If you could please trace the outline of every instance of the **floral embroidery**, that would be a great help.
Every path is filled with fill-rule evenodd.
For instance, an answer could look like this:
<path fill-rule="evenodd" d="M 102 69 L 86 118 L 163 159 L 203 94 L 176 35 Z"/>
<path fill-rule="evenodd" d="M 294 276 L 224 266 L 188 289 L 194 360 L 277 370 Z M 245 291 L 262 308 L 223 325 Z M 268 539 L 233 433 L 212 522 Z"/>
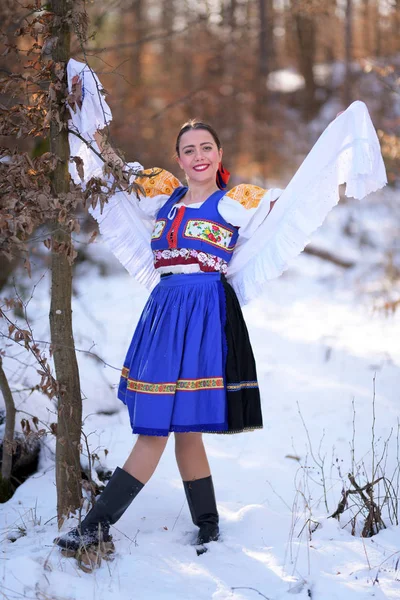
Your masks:
<path fill-rule="evenodd" d="M 202 240 L 218 247 L 232 252 L 234 248 L 229 248 L 229 245 L 233 236 L 233 231 L 223 227 L 219 224 L 204 220 L 188 220 L 186 226 L 183 236 L 187 238 L 193 238 Z"/>
<path fill-rule="evenodd" d="M 224 382 L 222 377 L 217 377 L 211 378 L 189 380 L 183 379 L 179 380 L 175 383 L 151 383 L 130 379 L 128 379 L 127 386 L 127 390 L 148 394 L 162 394 L 173 395 L 177 391 L 197 391 L 203 389 L 224 389 Z"/>
<path fill-rule="evenodd" d="M 162 235 L 162 234 L 167 222 L 164 218 L 160 220 L 156 221 L 151 238 L 153 240 L 159 239 Z"/>
<path fill-rule="evenodd" d="M 123 367 L 122 369 L 121 376 L 123 378 L 128 378 L 129 374 L 129 369 L 127 367 Z"/>
<path fill-rule="evenodd" d="M 223 274 L 227 274 L 228 264 L 224 259 L 210 254 L 192 249 L 183 248 L 181 249 L 173 249 L 155 250 L 153 253 L 155 268 L 163 267 L 172 265 L 199 264 L 202 271 L 213 271 L 220 272 Z"/>
<path fill-rule="evenodd" d="M 244 208 L 248 209 L 257 208 L 261 200 L 267 192 L 267 190 L 254 185 L 244 184 L 240 184 L 229 191 L 226 195 L 227 196 L 232 199 L 239 202 Z"/>
<path fill-rule="evenodd" d="M 223 377 L 217 378 L 200 379 L 190 380 L 186 380 L 182 379 L 177 381 L 177 391 L 196 391 L 200 389 L 224 389 Z"/>
<path fill-rule="evenodd" d="M 151 198 L 160 195 L 165 195 L 170 196 L 175 189 L 181 186 L 181 184 L 177 178 L 167 171 L 162 169 L 153 168 L 142 171 L 147 175 L 153 175 L 150 177 L 137 177 L 136 181 L 143 189 L 147 198 Z"/>
<path fill-rule="evenodd" d="M 139 381 L 138 380 L 128 379 L 127 386 L 128 390 L 142 393 L 155 394 L 164 394 L 171 395 L 175 394 L 176 387 L 176 383 L 151 383 Z"/>

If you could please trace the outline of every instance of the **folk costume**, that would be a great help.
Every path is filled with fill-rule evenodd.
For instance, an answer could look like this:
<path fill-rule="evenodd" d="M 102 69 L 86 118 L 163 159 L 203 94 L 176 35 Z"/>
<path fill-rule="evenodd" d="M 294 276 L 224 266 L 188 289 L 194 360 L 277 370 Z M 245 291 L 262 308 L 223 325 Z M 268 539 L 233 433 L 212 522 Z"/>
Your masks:
<path fill-rule="evenodd" d="M 123 365 L 118 395 L 128 408 L 133 433 L 167 436 L 170 432 L 198 431 L 224 433 L 262 428 L 260 397 L 253 354 L 240 307 L 259 295 L 269 280 L 280 275 L 308 243 L 310 234 L 321 225 L 326 215 L 339 200 L 338 185 L 346 183 L 346 195 L 360 199 L 386 185 L 386 175 L 377 136 L 364 103 L 356 101 L 327 127 L 285 190 L 275 189 L 265 190 L 257 186 L 244 184 L 214 193 L 204 202 L 187 206 L 181 201 L 188 189 L 175 177 L 161 168 L 146 171 L 137 163 L 128 163 L 144 193 L 138 197 L 120 190 L 103 207 L 97 206 L 89 210 L 98 222 L 103 239 L 130 274 L 147 287 L 151 293 L 134 334 Z M 72 160 L 70 171 L 75 182 L 84 185 L 92 176 L 104 179 L 102 162 L 92 149 L 99 151 L 93 135 L 112 120 L 111 112 L 102 94 L 99 80 L 89 67 L 72 59 L 68 66 L 69 85 L 72 90 L 72 78 L 78 74 L 83 84 L 82 107 L 71 109 L 70 129 L 81 136 L 69 135 L 71 155 L 83 160 L 84 177 L 82 181 Z M 199 502 L 189 483 L 184 483 L 194 523 L 217 528 L 218 518 L 210 477 L 193 483 L 204 491 L 207 501 Z M 103 520 L 107 527 L 116 520 L 109 515 Z M 130 482 L 136 491 L 140 482 Z M 101 518 L 97 516 L 93 521 L 98 524 Z"/>
<path fill-rule="evenodd" d="M 132 432 L 150 435 L 167 435 L 171 431 L 238 432 L 262 427 L 260 400 L 254 359 L 238 300 L 243 305 L 260 293 L 268 280 L 279 275 L 308 242 L 310 233 L 320 225 L 329 211 L 339 201 L 338 185 L 345 182 L 347 195 L 361 198 L 385 185 L 386 177 L 378 140 L 366 107 L 362 102 L 355 102 L 327 128 L 284 191 L 277 189 L 266 190 L 253 185 L 239 185 L 228 191 L 217 191 L 203 203 L 186 206 L 180 201 L 188 190 L 176 177 L 162 169 L 145 170 L 137 163 L 128 163 L 138 174 L 137 182 L 145 192 L 140 198 L 122 191 L 115 194 L 103 208 L 91 209 L 105 241 L 127 270 L 151 292 L 132 340 L 123 367 L 117 396 L 128 406 Z M 112 120 L 111 112 L 103 97 L 99 80 L 87 66 L 71 59 L 68 66 L 69 81 L 78 74 L 83 84 L 82 108 L 71 111 L 72 125 L 98 151 L 93 135 Z M 102 161 L 77 137 L 70 133 L 71 155 L 83 158 L 85 180 L 97 175 L 102 178 Z M 72 162 L 71 173 L 76 182 L 81 181 Z M 271 203 L 278 199 L 272 211 Z"/>

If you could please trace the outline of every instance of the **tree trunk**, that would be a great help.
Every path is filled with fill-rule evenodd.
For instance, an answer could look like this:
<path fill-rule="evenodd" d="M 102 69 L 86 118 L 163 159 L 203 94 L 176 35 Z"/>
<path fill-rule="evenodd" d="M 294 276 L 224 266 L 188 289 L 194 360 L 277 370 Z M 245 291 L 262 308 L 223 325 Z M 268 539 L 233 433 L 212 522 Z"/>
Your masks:
<path fill-rule="evenodd" d="M 0 255 L 0 292 L 6 284 L 10 276 L 16 267 L 19 261 L 18 257 L 14 257 L 10 260 L 3 255 Z"/>
<path fill-rule="evenodd" d="M 369 0 L 363 0 L 362 4 L 363 8 L 363 15 L 362 19 L 363 25 L 363 37 L 364 55 L 369 56 L 372 48 L 371 39 L 370 7 L 369 4 L 370 4 Z"/>
<path fill-rule="evenodd" d="M 380 25 L 381 14 L 380 13 L 380 5 L 378 0 L 374 0 L 373 5 L 373 19 L 375 31 L 375 55 L 378 57 L 382 56 L 382 33 Z"/>
<path fill-rule="evenodd" d="M 130 41 L 134 43 L 133 47 L 128 49 L 129 69 L 129 78 L 135 88 L 139 87 L 142 82 L 142 56 L 144 44 L 141 41 L 145 31 L 144 20 L 144 0 L 130 0 L 127 9 L 128 13 L 132 18 L 127 20 L 123 17 L 127 15 L 124 6 L 122 17 L 125 23 L 131 25 L 127 29 L 127 33 Z"/>
<path fill-rule="evenodd" d="M 393 47 L 392 51 L 393 53 L 399 50 L 400 48 L 399 36 L 398 33 L 400 29 L 400 0 L 395 0 L 394 7 L 395 14 L 393 16 L 393 36 L 394 40 Z"/>
<path fill-rule="evenodd" d="M 222 64 L 220 84 L 226 90 L 224 98 L 219 106 L 217 122 L 222 123 L 219 129 L 226 145 L 235 148 L 239 147 L 239 142 L 242 126 L 242 112 L 239 105 L 235 100 L 235 95 L 240 89 L 239 68 L 240 70 L 240 43 L 238 35 L 237 10 L 237 0 L 229 0 L 224 4 L 225 12 L 226 24 L 229 28 L 229 33 L 225 40 L 225 44 L 221 49 Z M 235 166 L 233 162 L 228 162 L 228 170 L 234 170 Z M 229 111 L 225 110 L 229 105 Z"/>
<path fill-rule="evenodd" d="M 230 0 L 228 4 L 227 13 L 228 23 L 231 30 L 232 31 L 234 31 L 236 27 L 236 20 L 237 0 Z"/>
<path fill-rule="evenodd" d="M 345 69 L 344 92 L 343 98 L 345 107 L 347 108 L 351 102 L 352 96 L 352 72 L 353 44 L 353 0 L 347 0 L 346 4 L 345 19 Z"/>
<path fill-rule="evenodd" d="M 260 24 L 259 33 L 259 55 L 258 66 L 259 76 L 263 79 L 264 83 L 271 69 L 271 61 L 273 53 L 273 5 L 272 0 L 258 0 L 259 10 L 259 20 Z"/>
<path fill-rule="evenodd" d="M 2 359 L 0 355 L 0 389 L 4 398 L 6 413 L 6 421 L 3 442 L 1 476 L 3 480 L 9 481 L 11 476 L 12 466 L 13 447 L 15 426 L 16 412 L 15 406 L 12 394 L 9 386 L 8 381 L 3 369 Z"/>
<path fill-rule="evenodd" d="M 222 20 L 222 25 L 231 29 L 231 30 L 235 28 L 236 20 L 237 0 L 222 0 L 220 12 Z"/>
<path fill-rule="evenodd" d="M 163 61 L 163 67 L 168 74 L 173 68 L 176 59 L 174 55 L 173 49 L 172 32 L 174 24 L 175 14 L 175 5 L 174 0 L 164 0 L 163 2 L 162 19 L 161 24 L 164 32 L 167 36 L 164 41 L 164 50 L 162 59 Z"/>
<path fill-rule="evenodd" d="M 55 251 L 58 244 L 71 245 L 71 236 L 62 223 L 53 223 L 52 279 L 50 317 L 51 338 L 56 375 L 59 386 L 56 455 L 57 514 L 59 527 L 69 514 L 79 508 L 81 503 L 80 439 L 81 435 L 82 407 L 79 374 L 73 338 L 71 301 L 72 289 L 72 268 L 64 254 Z M 50 150 L 60 159 L 54 172 L 52 184 L 55 195 L 66 193 L 69 189 L 70 178 L 68 169 L 69 153 L 68 135 L 65 127 L 60 131 L 57 122 L 52 118 L 50 125 Z M 51 10 L 59 17 L 59 24 L 54 27 L 53 36 L 57 41 L 52 54 L 53 61 L 66 65 L 70 54 L 70 31 L 66 15 L 73 5 L 69 1 L 51 0 Z M 57 100 L 57 107 L 64 121 L 62 100 L 65 96 L 66 75 L 64 78 L 63 87 Z"/>
<path fill-rule="evenodd" d="M 316 110 L 316 85 L 314 75 L 314 68 L 316 52 L 316 29 L 315 18 L 312 14 L 300 13 L 295 14 L 295 24 L 298 42 L 299 52 L 299 63 L 301 72 L 304 78 L 305 85 L 303 111 L 304 117 L 308 120 L 314 117 Z"/>

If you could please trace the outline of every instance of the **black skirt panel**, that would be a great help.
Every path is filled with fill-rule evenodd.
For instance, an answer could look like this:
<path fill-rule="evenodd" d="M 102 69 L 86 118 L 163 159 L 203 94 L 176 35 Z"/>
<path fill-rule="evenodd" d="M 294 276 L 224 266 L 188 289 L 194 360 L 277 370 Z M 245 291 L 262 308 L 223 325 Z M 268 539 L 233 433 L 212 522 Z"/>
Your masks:
<path fill-rule="evenodd" d="M 226 318 L 225 331 L 227 346 L 226 375 L 228 422 L 228 431 L 221 433 L 233 433 L 262 428 L 263 424 L 262 417 L 260 395 L 257 378 L 255 361 L 247 329 L 239 302 L 233 289 L 222 275 L 221 280 L 224 289 L 226 302 Z"/>

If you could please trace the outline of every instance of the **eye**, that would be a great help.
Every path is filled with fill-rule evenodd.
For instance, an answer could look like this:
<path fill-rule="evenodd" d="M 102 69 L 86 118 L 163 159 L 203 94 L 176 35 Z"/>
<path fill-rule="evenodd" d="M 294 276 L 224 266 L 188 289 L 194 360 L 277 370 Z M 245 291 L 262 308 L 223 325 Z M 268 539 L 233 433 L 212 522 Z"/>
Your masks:
<path fill-rule="evenodd" d="M 184 154 L 187 155 L 191 154 L 193 151 L 192 149 L 188 149 L 184 151 Z"/>
<path fill-rule="evenodd" d="M 210 145 L 208 146 L 204 146 L 203 149 L 207 151 L 208 151 L 212 150 L 212 146 Z"/>

